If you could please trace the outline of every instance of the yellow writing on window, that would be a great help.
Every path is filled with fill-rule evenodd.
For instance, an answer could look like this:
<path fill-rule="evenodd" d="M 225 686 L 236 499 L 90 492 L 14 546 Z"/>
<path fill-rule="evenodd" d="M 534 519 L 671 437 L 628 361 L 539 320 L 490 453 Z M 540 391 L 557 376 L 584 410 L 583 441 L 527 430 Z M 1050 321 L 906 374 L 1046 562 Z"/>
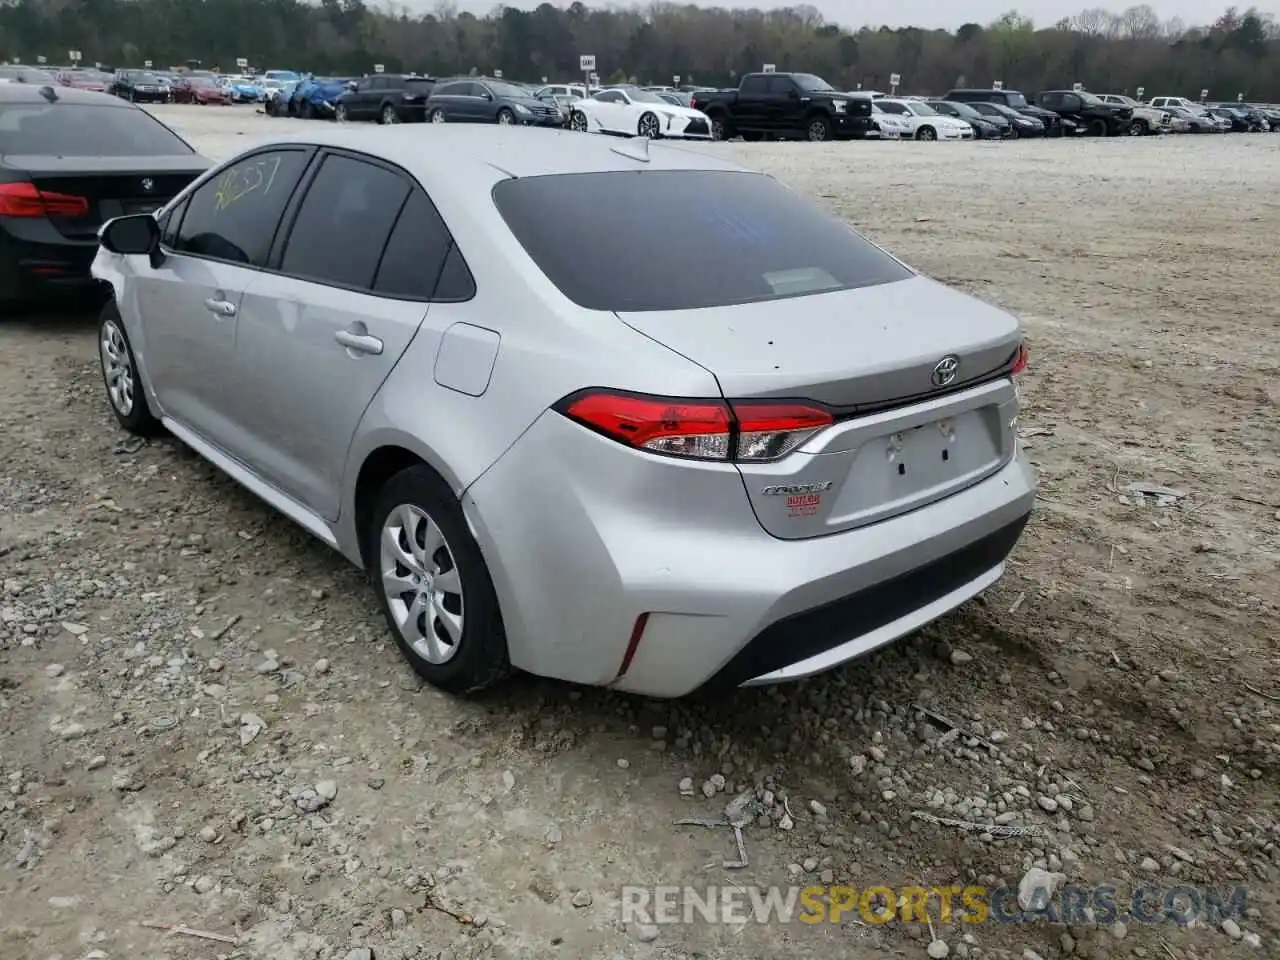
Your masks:
<path fill-rule="evenodd" d="M 253 194 L 266 195 L 270 191 L 281 162 L 279 155 L 254 159 L 230 168 L 222 173 L 216 181 L 214 199 L 214 212 L 220 212 L 230 207 L 244 197 Z"/>

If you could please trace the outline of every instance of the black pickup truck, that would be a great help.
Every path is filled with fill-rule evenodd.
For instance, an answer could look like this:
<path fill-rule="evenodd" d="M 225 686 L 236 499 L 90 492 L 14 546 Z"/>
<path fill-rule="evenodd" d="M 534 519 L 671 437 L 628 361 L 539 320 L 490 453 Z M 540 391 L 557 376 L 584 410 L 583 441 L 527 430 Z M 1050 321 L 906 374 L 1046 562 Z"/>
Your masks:
<path fill-rule="evenodd" d="M 1116 136 L 1129 134 L 1133 123 L 1133 111 L 1130 107 L 1105 102 L 1096 96 L 1087 92 L 1070 90 L 1044 91 L 1035 98 L 1037 105 L 1073 121 L 1093 136 Z"/>
<path fill-rule="evenodd" d="M 729 139 L 740 134 L 746 140 L 781 138 L 821 141 L 863 137 L 870 128 L 872 109 L 871 99 L 838 92 L 818 76 L 801 73 L 751 73 L 743 75 L 738 89 L 700 91 L 694 94 L 691 106 L 707 115 L 711 122 L 713 139 Z"/>

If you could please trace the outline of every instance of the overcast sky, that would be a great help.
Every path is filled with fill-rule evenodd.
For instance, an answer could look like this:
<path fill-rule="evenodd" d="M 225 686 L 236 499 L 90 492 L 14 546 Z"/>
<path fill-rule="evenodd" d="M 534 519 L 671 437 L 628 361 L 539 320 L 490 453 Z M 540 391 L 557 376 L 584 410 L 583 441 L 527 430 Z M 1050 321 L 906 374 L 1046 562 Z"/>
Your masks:
<path fill-rule="evenodd" d="M 987 23 L 1012 8 L 1034 19 L 1038 26 L 1050 26 L 1065 16 L 1071 16 L 1088 7 L 1099 6 L 1119 12 L 1133 3 L 1098 3 L 1087 0 L 966 0 L 957 4 L 940 0 L 813 0 L 812 4 L 830 21 L 854 28 L 866 25 L 913 26 L 953 29 L 965 22 Z M 1230 4 L 1229 0 L 1156 0 L 1150 4 L 1163 21 L 1177 16 L 1190 26 L 1213 22 Z M 494 6 L 493 0 L 457 0 L 457 8 L 479 14 L 488 13 Z M 756 3 L 721 0 L 716 6 L 743 6 L 780 7 L 788 4 L 763 2 Z M 408 0 L 407 5 L 426 11 L 437 5 L 435 0 Z M 1256 4 L 1261 11 L 1273 11 L 1280 9 L 1278 0 L 1263 0 Z M 533 9 L 539 0 L 514 0 L 508 5 L 523 9 Z M 1236 5 L 1241 11 L 1250 5 L 1248 0 L 1242 0 Z M 583 0 L 590 7 L 611 5 Z M 559 7 L 566 3 L 553 1 Z"/>

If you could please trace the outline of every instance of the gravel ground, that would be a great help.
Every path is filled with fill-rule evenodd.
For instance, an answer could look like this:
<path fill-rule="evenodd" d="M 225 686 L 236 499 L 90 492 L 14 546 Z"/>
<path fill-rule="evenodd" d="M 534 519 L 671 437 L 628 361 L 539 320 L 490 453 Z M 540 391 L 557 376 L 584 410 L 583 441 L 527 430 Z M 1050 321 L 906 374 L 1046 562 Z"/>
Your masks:
<path fill-rule="evenodd" d="M 1277 311 L 1277 138 L 1237 136 L 1059 143 L 715 145 L 817 197 L 923 271 L 1021 314 L 1032 347 L 1022 434 L 1043 475 L 1043 499 L 1003 581 L 980 600 L 879 654 L 804 684 L 742 692 L 727 701 L 651 702 L 522 677 L 471 703 L 424 689 L 396 654 L 361 576 L 175 442 L 130 443 L 110 419 L 96 363 L 92 318 L 75 314 L 20 318 L 0 323 L 0 714 L 0 957 L 11 960 L 242 958 L 725 957 L 1212 957 L 1280 955 L 1280 656 L 1276 644 L 1280 570 Z M 1226 924 L 962 924 L 916 923 L 622 925 L 617 904 L 623 884 L 1017 884 L 1036 867 L 1078 884 L 1138 885 L 1248 887 L 1247 913 Z M 270 120 L 245 109 L 158 109 L 214 159 L 298 121 Z M 675 818 L 718 816 L 740 791 L 749 791 L 748 867 L 724 868 L 737 855 L 731 832 L 673 825 Z M 238 945 L 149 929 L 151 921 L 241 938 Z M 965 829 L 912 814 L 1023 830 Z M 1134 491 L 1135 482 L 1175 489 L 1164 497 Z"/>

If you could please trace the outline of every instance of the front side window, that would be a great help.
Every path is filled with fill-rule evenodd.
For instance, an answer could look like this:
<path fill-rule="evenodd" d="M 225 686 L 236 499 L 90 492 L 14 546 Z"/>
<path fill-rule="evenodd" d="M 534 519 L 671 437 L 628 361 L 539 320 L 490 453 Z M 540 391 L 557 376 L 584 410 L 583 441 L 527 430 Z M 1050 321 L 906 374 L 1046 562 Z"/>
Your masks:
<path fill-rule="evenodd" d="M 67 157 L 190 156 L 196 152 L 173 131 L 145 111 L 108 100 L 104 106 L 67 102 L 12 103 L 0 106 L 0 153 Z"/>
<path fill-rule="evenodd" d="M 570 300 L 588 309 L 612 311 L 688 310 L 767 300 L 896 282 L 914 274 L 842 222 L 767 175 L 721 171 L 655 170 L 539 176 L 504 180 L 493 189 L 493 200 L 509 228 L 539 268 Z M 698 270 L 671 270 L 670 263 L 699 263 Z"/>
<path fill-rule="evenodd" d="M 362 289 L 371 289 L 383 249 L 409 192 L 409 185 L 403 177 L 383 167 L 340 155 L 327 156 L 308 189 L 290 231 L 280 266 L 281 272 L 326 283 Z"/>
<path fill-rule="evenodd" d="M 279 220 L 311 154 L 304 150 L 283 150 L 258 153 L 231 163 L 192 193 L 174 248 L 178 251 L 255 267 L 265 266 Z"/>

